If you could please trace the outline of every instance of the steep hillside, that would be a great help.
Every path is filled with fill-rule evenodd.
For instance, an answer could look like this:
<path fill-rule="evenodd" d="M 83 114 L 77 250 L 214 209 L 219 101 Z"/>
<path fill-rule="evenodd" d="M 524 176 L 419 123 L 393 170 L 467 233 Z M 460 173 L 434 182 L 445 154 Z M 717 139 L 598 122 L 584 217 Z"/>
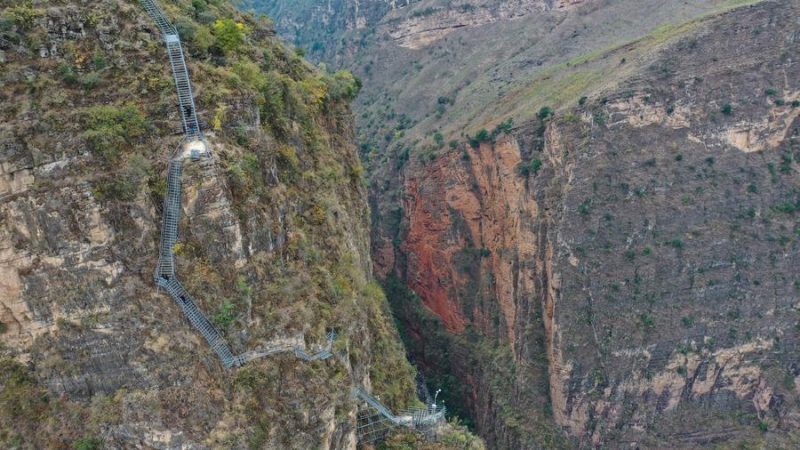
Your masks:
<path fill-rule="evenodd" d="M 323 4 L 280 0 L 252 0 L 246 4 L 272 15 L 280 33 L 326 63 L 350 69 L 363 80 L 364 88 L 355 105 L 361 154 L 370 166 L 375 160 L 380 166 L 389 151 L 434 151 L 451 140 L 461 140 L 483 128 L 491 128 L 510 117 L 519 123 L 533 118 L 542 105 L 576 101 L 579 97 L 614 85 L 616 76 L 635 73 L 640 67 L 635 60 L 651 56 L 653 48 L 701 16 L 754 2 L 750 0 L 681 1 L 631 0 L 604 2 L 589 0 L 556 1 L 544 0 L 427 0 L 409 3 L 384 0 L 327 2 Z M 594 61 L 598 55 L 651 34 L 652 42 L 614 60 Z"/>
<path fill-rule="evenodd" d="M 449 402 L 467 410 L 479 432 L 493 448 L 621 447 L 630 443 L 646 448 L 691 448 L 714 445 L 777 448 L 796 448 L 800 401 L 798 280 L 793 268 L 800 257 L 797 225 L 800 202 L 797 170 L 800 103 L 797 3 L 769 2 L 690 24 L 644 59 L 633 61 L 640 69 L 577 104 L 542 103 L 562 112 L 536 108 L 540 117 L 515 128 L 507 124 L 435 153 L 401 153 L 372 176 L 376 231 L 373 257 L 379 273 L 387 277 L 390 296 L 417 358 L 431 378 L 462 394 Z M 597 61 L 621 61 L 653 38 L 648 38 L 597 56 Z M 624 67 L 610 73 L 622 77 L 629 69 Z M 561 429 L 577 444 L 562 441 Z"/>
<path fill-rule="evenodd" d="M 695 448 L 699 447 L 792 448 L 799 446 L 798 282 L 793 270 L 798 258 L 798 113 L 798 4 L 793 1 L 642 2 L 426 1 L 386 9 L 383 17 L 366 16 L 361 26 L 338 28 L 334 39 L 318 46 L 293 23 L 336 22 L 336 14 L 362 2 L 345 2 L 321 16 L 299 7 L 285 20 L 281 0 L 267 0 L 279 30 L 329 63 L 351 67 L 365 82 L 356 107 L 362 158 L 368 166 L 373 222 L 373 259 L 416 360 L 431 382 L 444 388 L 450 406 L 467 415 L 491 448 Z"/>
<path fill-rule="evenodd" d="M 337 331 L 333 359 L 306 363 L 286 352 L 227 371 L 176 304 L 154 285 L 167 162 L 182 140 L 181 120 L 167 54 L 157 28 L 136 0 L 105 0 L 93 2 L 54 1 L 0 2 L 0 235 L 0 447 L 9 448 L 356 448 L 356 405 L 350 394 L 354 385 L 368 386 L 392 409 L 416 404 L 414 374 L 390 319 L 383 291 L 372 279 L 365 183 L 355 150 L 349 102 L 358 91 L 358 83 L 348 72 L 320 73 L 279 43 L 267 22 L 239 13 L 223 1 L 162 2 L 184 41 L 200 119 L 213 157 L 187 164 L 183 173 L 183 220 L 174 250 L 182 282 L 237 354 L 278 342 L 315 348 L 324 344 L 327 330 Z"/>
<path fill-rule="evenodd" d="M 275 25 L 282 38 L 305 50 L 311 59 L 332 61 L 339 58 L 340 53 L 350 46 L 349 39 L 343 39 L 346 35 L 372 29 L 388 11 L 406 6 L 420 0 L 334 0 L 323 2 L 312 0 L 268 0 L 242 0 L 238 3 L 242 9 L 263 12 L 275 21 Z"/>

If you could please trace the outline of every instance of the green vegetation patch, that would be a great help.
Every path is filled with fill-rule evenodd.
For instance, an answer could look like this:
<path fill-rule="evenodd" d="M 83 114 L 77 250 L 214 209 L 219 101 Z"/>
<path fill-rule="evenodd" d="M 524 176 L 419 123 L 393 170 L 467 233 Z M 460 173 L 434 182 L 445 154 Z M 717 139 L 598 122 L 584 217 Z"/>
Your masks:
<path fill-rule="evenodd" d="M 132 146 L 131 141 L 144 135 L 149 127 L 149 123 L 142 112 L 137 106 L 131 105 L 115 106 L 101 105 L 85 109 L 81 115 L 81 121 L 85 128 L 83 135 L 93 153 L 108 163 L 114 162 L 122 155 L 124 150 Z"/>

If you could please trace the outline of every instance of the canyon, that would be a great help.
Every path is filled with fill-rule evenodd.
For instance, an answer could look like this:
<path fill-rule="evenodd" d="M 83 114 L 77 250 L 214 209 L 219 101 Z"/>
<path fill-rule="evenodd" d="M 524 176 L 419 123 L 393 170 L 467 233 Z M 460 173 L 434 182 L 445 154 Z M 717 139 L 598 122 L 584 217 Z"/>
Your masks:
<path fill-rule="evenodd" d="M 158 249 L 169 161 L 184 142 L 174 83 L 162 36 L 137 0 L 0 2 L 0 369 L 0 444 L 5 448 L 338 448 L 502 449 L 677 448 L 797 448 L 800 444 L 800 204 L 800 4 L 794 0 L 246 0 L 182 0 L 158 2 L 182 39 L 200 126 L 211 156 L 184 166 L 177 244 Z M 272 346 L 330 350 L 325 360 L 303 361 L 287 351 L 226 368 L 172 299 L 152 283 L 159 252 L 174 259 L 181 281 L 236 356 Z M 352 393 L 396 411 L 423 410 L 443 400 L 451 420 L 431 433 L 381 429 L 373 441 L 360 440 L 363 408 Z"/>
<path fill-rule="evenodd" d="M 360 87 L 349 71 L 321 72 L 279 42 L 268 20 L 241 13 L 227 2 L 205 0 L 162 2 L 165 20 L 150 2 L 106 0 L 91 3 L 63 1 L 0 2 L 0 235 L 0 445 L 4 448 L 357 448 L 361 400 L 380 396 L 381 408 L 427 410 L 417 395 L 417 381 L 391 317 L 385 296 L 374 278 L 369 252 L 369 218 L 363 168 L 357 155 L 350 104 Z M 437 426 L 435 445 L 409 430 L 384 430 L 386 440 L 419 442 L 419 448 L 482 448 L 481 442 L 457 424 Z M 167 184 L 168 162 L 184 150 L 184 132 L 197 141 L 199 134 L 185 124 L 196 115 L 208 153 L 186 156 L 182 174 Z M 160 276 L 179 274 L 185 291 L 165 293 L 175 283 L 153 283 L 159 254 L 177 266 Z M 189 93 L 187 77 L 176 81 L 170 68 L 185 56 L 195 100 L 177 102 L 176 90 Z M 220 361 L 216 354 L 247 355 L 269 347 L 295 349 L 252 359 Z M 190 291 L 205 319 L 188 321 L 179 305 Z M 177 222 L 177 243 L 173 231 L 159 250 L 159 230 L 166 215 Z M 192 327 L 202 322 L 219 335 L 209 343 Z M 156 17 L 175 24 L 176 34 L 165 33 L 155 22 Z M 168 53 L 163 46 L 178 43 L 179 32 L 185 54 Z"/>
<path fill-rule="evenodd" d="M 798 263 L 800 95 L 797 40 L 800 32 L 797 2 L 551 2 L 517 1 L 450 2 L 422 1 L 400 6 L 385 2 L 339 2 L 324 14 L 325 33 L 314 34 L 320 10 L 311 7 L 285 12 L 282 0 L 255 2 L 274 18 L 278 32 L 325 64 L 351 68 L 364 82 L 355 106 L 361 157 L 369 173 L 372 222 L 372 258 L 413 359 L 432 385 L 442 387 L 448 406 L 462 416 L 492 448 L 795 448 L 800 440 L 799 296 L 800 283 L 792 268 Z M 361 19 L 350 19 L 355 4 L 374 5 Z"/>

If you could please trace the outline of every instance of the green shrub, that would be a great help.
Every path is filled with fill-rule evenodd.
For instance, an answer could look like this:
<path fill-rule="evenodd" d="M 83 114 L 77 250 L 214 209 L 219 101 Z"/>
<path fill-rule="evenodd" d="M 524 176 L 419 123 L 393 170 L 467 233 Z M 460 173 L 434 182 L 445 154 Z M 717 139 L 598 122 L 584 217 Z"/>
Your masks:
<path fill-rule="evenodd" d="M 554 111 L 550 107 L 546 106 L 541 108 L 537 114 L 537 116 L 540 120 L 544 120 L 554 115 Z"/>
<path fill-rule="evenodd" d="M 792 153 L 783 153 L 781 156 L 781 162 L 780 169 L 781 173 L 790 173 L 792 170 L 792 164 L 794 160 L 794 157 Z"/>
<path fill-rule="evenodd" d="M 655 321 L 654 317 L 648 314 L 643 314 L 639 316 L 642 323 L 642 325 L 646 328 L 653 328 L 655 325 Z"/>
<path fill-rule="evenodd" d="M 208 27 L 202 25 L 198 25 L 190 20 L 180 19 L 174 23 L 182 39 L 192 52 L 194 54 L 201 55 L 205 54 L 214 43 L 214 37 Z"/>
<path fill-rule="evenodd" d="M 81 118 L 86 131 L 82 135 L 87 141 L 91 150 L 107 162 L 113 162 L 119 157 L 124 148 L 130 147 L 130 141 L 141 136 L 147 131 L 148 123 L 141 111 L 136 106 L 128 105 L 120 107 L 104 105 L 89 108 L 83 111 Z"/>
<path fill-rule="evenodd" d="M 347 70 L 339 70 L 332 75 L 326 78 L 328 86 L 328 97 L 332 100 L 342 100 L 351 101 L 356 98 L 362 87 L 360 79 Z"/>
<path fill-rule="evenodd" d="M 794 108 L 800 107 L 800 100 L 794 100 L 791 102 L 791 106 Z"/>
<path fill-rule="evenodd" d="M 134 154 L 130 158 L 126 166 L 113 176 L 99 181 L 94 186 L 93 191 L 96 197 L 100 199 L 114 199 L 124 201 L 129 201 L 134 199 L 139 191 L 142 181 L 153 175 L 151 166 L 149 161 L 140 155 Z M 159 180 L 164 181 L 160 177 Z"/>
<path fill-rule="evenodd" d="M 513 118 L 508 118 L 499 124 L 495 127 L 491 134 L 492 138 L 498 136 L 502 133 L 510 133 L 513 128 Z"/>
<path fill-rule="evenodd" d="M 437 146 L 437 147 L 441 148 L 444 144 L 444 136 L 438 131 L 433 134 L 433 139 Z"/>
<path fill-rule="evenodd" d="M 479 147 L 480 143 L 477 139 L 468 135 L 466 137 L 469 144 L 472 148 L 476 149 Z"/>
<path fill-rule="evenodd" d="M 435 12 L 439 11 L 439 9 L 432 7 L 426 7 L 428 8 L 419 9 L 412 12 L 411 15 L 412 18 L 422 17 L 434 14 Z"/>
<path fill-rule="evenodd" d="M 458 148 L 458 146 L 459 142 L 456 140 L 453 140 L 449 141 L 449 148 L 454 150 Z"/>
<path fill-rule="evenodd" d="M 528 163 L 520 163 L 517 168 L 518 174 L 523 177 L 527 177 L 532 173 L 535 175 L 542 168 L 543 162 L 539 159 L 533 159 Z"/>
<path fill-rule="evenodd" d="M 237 315 L 235 309 L 235 305 L 229 301 L 225 300 L 223 304 L 219 306 L 216 313 L 212 316 L 212 320 L 216 326 L 224 330 L 228 328 L 235 320 Z"/>
<path fill-rule="evenodd" d="M 5 14 L 19 27 L 22 29 L 27 29 L 31 28 L 35 20 L 36 19 L 44 15 L 44 11 L 42 9 L 34 8 L 28 5 L 19 5 L 10 7 L 5 10 Z"/>
<path fill-rule="evenodd" d="M 605 125 L 607 120 L 607 116 L 605 112 L 603 111 L 596 111 L 593 117 L 595 122 L 600 126 L 601 126 Z"/>
<path fill-rule="evenodd" d="M 794 204 L 790 202 L 785 202 L 774 206 L 775 210 L 782 213 L 791 214 L 798 210 L 798 205 Z"/>
<path fill-rule="evenodd" d="M 6 423 L 12 425 L 15 420 L 22 421 L 26 423 L 37 423 L 46 412 L 49 406 L 46 392 L 38 387 L 35 380 L 24 366 L 12 359 L 2 358 L 0 362 L 0 403 L 0 423 Z"/>
<path fill-rule="evenodd" d="M 104 69 L 108 66 L 108 62 L 104 56 L 99 54 L 95 54 L 92 58 L 92 64 L 95 69 L 96 70 L 100 70 Z"/>
<path fill-rule="evenodd" d="M 764 94 L 767 96 L 773 96 L 777 94 L 777 90 L 774 88 L 767 88 L 766 90 L 765 88 Z"/>
<path fill-rule="evenodd" d="M 103 442 L 100 438 L 87 436 L 77 439 L 73 444 L 73 450 L 99 450 L 103 448 Z"/>
<path fill-rule="evenodd" d="M 238 77 L 239 81 L 243 83 L 248 87 L 258 90 L 263 88 L 267 81 L 266 75 L 261 70 L 259 66 L 249 59 L 244 58 L 236 61 L 231 68 L 231 71 Z"/>
<path fill-rule="evenodd" d="M 577 209 L 580 214 L 586 216 L 590 214 L 592 201 L 591 199 L 587 199 L 579 205 Z"/>
<path fill-rule="evenodd" d="M 722 106 L 721 111 L 724 114 L 730 116 L 733 114 L 733 106 L 729 103 L 727 103 Z"/>
<path fill-rule="evenodd" d="M 216 39 L 217 46 L 226 54 L 231 54 L 237 52 L 244 43 L 248 29 L 243 23 L 235 22 L 233 19 L 217 19 L 213 25 L 213 34 Z"/>
<path fill-rule="evenodd" d="M 280 135 L 285 134 L 289 127 L 289 122 L 286 107 L 286 97 L 288 89 L 287 85 L 290 80 L 285 76 L 275 71 L 271 71 L 266 74 L 265 83 L 261 91 L 264 98 L 264 102 L 262 106 L 262 122 L 270 125 L 273 131 Z"/>
<path fill-rule="evenodd" d="M 97 72 L 91 72 L 81 77 L 80 82 L 83 87 L 88 90 L 94 89 L 101 81 L 101 75 Z"/>
<path fill-rule="evenodd" d="M 79 78 L 74 67 L 67 64 L 63 63 L 58 66 L 56 70 L 58 77 L 68 84 L 72 85 L 78 83 Z"/>
<path fill-rule="evenodd" d="M 579 100 L 578 102 L 579 106 L 583 106 L 587 103 L 588 97 L 584 96 L 582 96 Z"/>
<path fill-rule="evenodd" d="M 485 142 L 490 141 L 491 137 L 490 133 L 485 129 L 481 129 L 473 138 L 468 135 L 466 137 L 471 147 L 477 149 L 481 142 Z"/>
<path fill-rule="evenodd" d="M 115 176 L 106 179 L 98 180 L 94 185 L 92 191 L 96 198 L 103 200 L 112 200 L 129 201 L 133 200 L 138 192 L 139 185 L 135 182 L 122 176 Z"/>
<path fill-rule="evenodd" d="M 785 104 L 785 100 L 781 98 L 778 98 L 774 100 L 774 104 L 777 106 L 784 106 Z"/>

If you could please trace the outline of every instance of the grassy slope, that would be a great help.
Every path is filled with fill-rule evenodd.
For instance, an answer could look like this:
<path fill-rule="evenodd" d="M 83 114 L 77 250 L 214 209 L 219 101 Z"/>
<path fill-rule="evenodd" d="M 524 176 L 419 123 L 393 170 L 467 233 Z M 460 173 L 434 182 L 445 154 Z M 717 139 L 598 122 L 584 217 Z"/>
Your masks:
<path fill-rule="evenodd" d="M 431 137 L 436 130 L 442 131 L 446 139 L 460 139 L 464 133 L 474 134 L 479 128 L 489 128 L 510 117 L 518 124 L 530 119 L 544 106 L 559 108 L 573 103 L 583 96 L 596 95 L 646 66 L 657 49 L 666 42 L 695 28 L 708 16 L 754 2 L 750 0 L 724 0 L 713 2 L 617 2 L 580 9 L 569 15 L 545 15 L 457 30 L 438 42 L 419 50 L 402 49 L 381 37 L 381 32 L 360 52 L 351 66 L 364 80 L 365 89 L 355 105 L 360 140 L 371 145 L 374 157 L 392 147 L 413 146 L 418 149 L 432 143 Z M 437 99 L 442 96 L 452 99 L 453 103 L 438 111 Z"/>

